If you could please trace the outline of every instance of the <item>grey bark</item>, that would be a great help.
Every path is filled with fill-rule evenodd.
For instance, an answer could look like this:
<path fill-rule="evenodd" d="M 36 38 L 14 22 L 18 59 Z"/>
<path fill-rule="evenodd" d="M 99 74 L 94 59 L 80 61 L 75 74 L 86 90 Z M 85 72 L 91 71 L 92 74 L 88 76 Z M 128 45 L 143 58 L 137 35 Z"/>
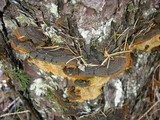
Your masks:
<path fill-rule="evenodd" d="M 149 84 L 153 82 L 153 75 L 158 74 L 160 53 L 159 48 L 155 48 L 150 52 L 136 50 L 131 53 L 132 63 L 131 67 L 121 74 L 111 79 L 110 81 L 103 85 L 101 94 L 95 100 L 87 100 L 83 102 L 76 102 L 68 101 L 65 92 L 68 84 L 74 84 L 65 78 L 56 76 L 50 73 L 45 72 L 34 66 L 32 66 L 26 62 L 22 55 L 14 51 L 11 47 L 8 41 L 14 36 L 13 30 L 17 28 L 17 27 L 31 25 L 36 26 L 42 29 L 44 34 L 47 36 L 52 44 L 64 45 L 67 44 L 71 47 L 79 48 L 80 47 L 84 56 L 88 59 L 87 63 L 99 63 L 103 57 L 103 52 L 106 48 L 109 53 L 120 50 L 120 46 L 124 44 L 127 35 L 129 45 L 132 41 L 141 30 L 146 30 L 150 24 L 148 23 L 153 20 L 156 25 L 159 25 L 159 13 L 160 4 L 159 0 L 144 0 L 146 1 L 136 0 L 131 1 L 127 0 L 80 0 L 5 0 L 0 1 L 1 31 L 7 52 L 9 55 L 15 66 L 20 63 L 25 71 L 29 74 L 31 78 L 30 85 L 28 89 L 31 101 L 33 104 L 35 109 L 39 112 L 42 119 L 49 120 L 107 120 L 134 120 L 140 118 L 149 106 L 148 104 L 152 101 L 147 101 L 147 95 L 150 88 Z M 154 119 L 160 118 L 157 111 L 157 114 L 153 113 L 147 113 Z M 84 72 L 84 74 L 95 74 L 90 71 L 94 68 L 88 68 L 89 72 Z M 116 37 L 114 33 L 122 34 L 120 37 Z M 55 55 L 64 54 L 60 52 L 53 55 Z M 44 56 L 40 58 L 44 60 Z M 39 53 L 44 54 L 44 51 Z M 158 91 L 153 91 L 158 94 Z M 159 98 L 155 96 L 157 100 Z M 48 57 L 46 59 L 50 60 Z"/>

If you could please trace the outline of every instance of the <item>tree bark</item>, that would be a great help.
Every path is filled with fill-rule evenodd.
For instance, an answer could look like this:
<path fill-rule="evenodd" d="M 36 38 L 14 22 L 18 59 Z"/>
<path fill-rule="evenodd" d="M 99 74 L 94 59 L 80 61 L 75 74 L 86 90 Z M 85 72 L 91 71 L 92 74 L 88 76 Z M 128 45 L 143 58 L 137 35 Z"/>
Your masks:
<path fill-rule="evenodd" d="M 144 1 L 138 0 L 65 0 L 1 0 L 0 4 L 1 30 L 1 38 L 6 47 L 5 48 L 12 62 L 14 67 L 18 67 L 26 72 L 30 76 L 29 84 L 26 91 L 29 96 L 29 100 L 33 105 L 34 109 L 40 113 L 37 119 L 56 120 L 105 120 L 124 120 L 147 119 L 149 116 L 154 119 L 158 119 L 160 116 L 158 115 L 159 97 L 158 89 L 159 85 L 160 55 L 159 49 L 160 41 L 160 14 L 159 12 L 160 4 L 159 0 L 148 0 Z M 26 93 L 19 85 L 16 90 Z M 155 107 L 151 110 L 149 109 L 152 105 Z M 17 81 L 15 79 L 14 84 L 16 85 Z"/>

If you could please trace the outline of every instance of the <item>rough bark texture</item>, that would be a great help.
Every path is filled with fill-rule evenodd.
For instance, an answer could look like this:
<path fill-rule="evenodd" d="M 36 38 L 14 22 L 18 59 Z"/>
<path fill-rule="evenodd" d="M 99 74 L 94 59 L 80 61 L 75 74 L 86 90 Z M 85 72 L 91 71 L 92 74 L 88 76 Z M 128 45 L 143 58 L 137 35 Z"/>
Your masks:
<path fill-rule="evenodd" d="M 14 69 L 8 69 L 8 74 L 12 80 L 15 92 L 19 95 L 23 102 L 20 102 L 26 109 L 31 111 L 31 119 L 56 120 L 138 120 L 144 119 L 159 120 L 160 95 L 159 91 L 160 83 L 160 54 L 159 50 L 160 40 L 160 0 L 1 0 L 0 3 L 0 25 L 1 33 L 0 43 L 1 56 L 5 50 L 9 58 Z M 27 77 L 23 74 L 24 70 L 29 77 Z M 5 64 L 0 70 L 5 70 Z M 14 71 L 14 75 L 9 74 Z M 9 111 L 2 111 L 4 113 Z"/>

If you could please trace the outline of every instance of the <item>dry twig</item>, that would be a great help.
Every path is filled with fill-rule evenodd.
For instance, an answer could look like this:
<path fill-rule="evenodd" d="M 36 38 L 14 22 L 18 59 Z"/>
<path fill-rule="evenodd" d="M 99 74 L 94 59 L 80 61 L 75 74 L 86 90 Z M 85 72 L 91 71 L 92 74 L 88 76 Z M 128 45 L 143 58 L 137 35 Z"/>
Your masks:
<path fill-rule="evenodd" d="M 158 93 L 159 92 L 156 92 L 156 96 L 158 100 L 146 111 L 143 115 L 138 118 L 138 120 L 140 120 L 148 114 L 152 109 L 158 105 L 159 102 L 160 104 L 160 97 Z M 158 90 L 157 89 L 157 91 L 158 91 Z"/>
<path fill-rule="evenodd" d="M 116 56 L 120 54 L 129 53 L 132 51 L 130 50 L 126 50 L 128 51 L 122 51 L 109 54 L 106 50 L 105 53 L 106 59 L 100 64 L 103 65 L 107 62 L 107 61 L 111 59 L 111 57 Z"/>
<path fill-rule="evenodd" d="M 11 113 L 7 113 L 0 116 L 0 118 L 9 116 L 13 115 L 26 113 L 30 113 L 30 110 L 26 110 L 24 111 L 17 112 Z"/>
<path fill-rule="evenodd" d="M 20 100 L 20 97 L 18 97 L 13 101 L 5 108 L 4 108 L 3 112 L 7 111 L 9 108 L 19 100 Z"/>

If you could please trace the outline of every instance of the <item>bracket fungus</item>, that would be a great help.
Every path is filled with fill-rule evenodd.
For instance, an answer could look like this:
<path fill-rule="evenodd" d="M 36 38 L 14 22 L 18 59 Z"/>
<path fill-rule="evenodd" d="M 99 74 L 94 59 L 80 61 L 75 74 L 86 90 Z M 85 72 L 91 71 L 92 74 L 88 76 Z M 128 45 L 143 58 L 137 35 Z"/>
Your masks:
<path fill-rule="evenodd" d="M 16 38 L 10 40 L 11 46 L 14 50 L 18 51 L 21 53 L 29 53 L 30 58 L 27 58 L 27 61 L 37 66 L 41 69 L 45 71 L 61 77 L 67 78 L 69 80 L 73 83 L 73 85 L 69 87 L 67 92 L 68 94 L 68 99 L 72 101 L 82 102 L 86 100 L 89 100 L 94 99 L 101 94 L 101 89 L 105 82 L 106 84 L 110 79 L 115 77 L 122 73 L 131 66 L 131 59 L 130 52 L 127 52 L 120 55 L 113 56 L 108 66 L 106 64 L 95 66 L 85 66 L 84 70 L 79 69 L 78 59 L 79 61 L 78 55 L 73 54 L 70 50 L 63 46 L 58 49 L 54 49 L 50 48 L 46 50 L 46 49 L 39 48 L 36 46 L 44 46 L 47 39 L 47 38 L 37 27 L 29 26 L 27 27 L 21 27 L 17 28 L 14 32 L 14 34 Z M 141 37 L 137 38 L 131 47 L 131 51 L 135 49 L 142 50 L 150 51 L 151 49 L 160 45 L 160 29 L 155 29 L 145 34 Z M 75 59 L 72 58 L 77 58 Z"/>
<path fill-rule="evenodd" d="M 150 51 L 154 48 L 160 46 L 160 30 L 159 28 L 155 28 L 153 29 L 152 29 L 148 32 L 144 34 L 146 35 L 142 35 L 137 38 L 134 43 L 131 47 L 131 49 L 134 49 L 146 51 Z"/>
<path fill-rule="evenodd" d="M 41 30 L 37 27 L 29 25 L 30 26 L 18 27 L 14 30 L 14 34 L 18 40 L 23 42 L 26 41 L 31 41 L 34 45 L 39 46 L 44 46 L 48 39 L 48 37 L 41 31 L 43 30 Z"/>

